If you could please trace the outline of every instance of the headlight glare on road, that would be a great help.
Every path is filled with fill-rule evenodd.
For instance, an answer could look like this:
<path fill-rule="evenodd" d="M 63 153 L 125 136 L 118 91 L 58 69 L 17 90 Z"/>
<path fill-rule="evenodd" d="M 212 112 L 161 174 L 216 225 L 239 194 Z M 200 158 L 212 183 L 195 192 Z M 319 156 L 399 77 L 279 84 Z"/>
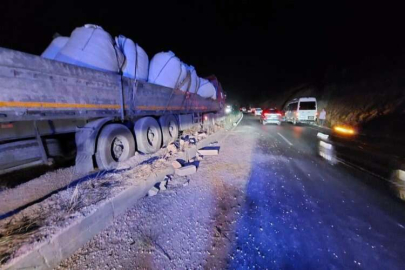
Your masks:
<path fill-rule="evenodd" d="M 329 136 L 328 134 L 323 134 L 325 133 L 318 132 L 317 135 L 317 137 L 324 140 L 328 140 Z"/>
<path fill-rule="evenodd" d="M 336 162 L 336 159 L 334 153 L 333 145 L 325 142 L 323 141 L 319 141 L 319 155 L 326 160 L 333 164 L 337 163 Z"/>
<path fill-rule="evenodd" d="M 399 169 L 394 171 L 393 175 L 391 180 L 394 187 L 397 193 L 397 195 L 400 199 L 405 201 L 405 171 Z"/>
<path fill-rule="evenodd" d="M 322 141 L 320 141 L 320 146 L 329 150 L 332 149 L 332 145 L 324 142 Z"/>
<path fill-rule="evenodd" d="M 397 173 L 398 179 L 405 182 L 405 171 L 401 170 L 398 170 Z"/>

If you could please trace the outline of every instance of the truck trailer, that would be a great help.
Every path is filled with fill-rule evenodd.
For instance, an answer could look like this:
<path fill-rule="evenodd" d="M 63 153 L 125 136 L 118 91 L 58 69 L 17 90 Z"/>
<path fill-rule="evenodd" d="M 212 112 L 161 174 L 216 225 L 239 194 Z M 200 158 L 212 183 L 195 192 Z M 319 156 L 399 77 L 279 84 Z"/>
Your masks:
<path fill-rule="evenodd" d="M 56 159 L 74 156 L 77 172 L 91 172 L 96 166 L 100 169 L 110 169 L 117 163 L 128 159 L 138 151 L 146 154 L 153 153 L 177 139 L 180 132 L 204 121 L 213 121 L 218 115 L 223 113 L 224 96 L 221 85 L 213 75 L 208 78 L 217 88 L 216 99 L 206 99 L 196 94 L 149 83 L 145 81 L 131 79 L 114 72 L 105 72 L 42 58 L 42 57 L 0 47 L 0 175 L 13 171 L 38 165 L 51 165 Z"/>

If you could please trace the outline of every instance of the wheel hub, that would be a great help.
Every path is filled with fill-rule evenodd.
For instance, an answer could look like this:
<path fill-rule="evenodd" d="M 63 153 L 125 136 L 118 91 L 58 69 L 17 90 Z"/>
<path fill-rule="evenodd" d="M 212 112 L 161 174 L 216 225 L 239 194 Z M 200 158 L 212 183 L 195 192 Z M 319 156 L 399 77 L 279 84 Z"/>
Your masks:
<path fill-rule="evenodd" d="M 153 144 L 155 137 L 155 132 L 152 128 L 148 128 L 147 136 L 149 144 L 152 145 L 153 145 Z"/>
<path fill-rule="evenodd" d="M 124 144 L 122 142 L 119 138 L 115 138 L 113 141 L 112 146 L 112 153 L 114 160 L 118 161 L 121 156 L 122 156 L 124 149 Z"/>
<path fill-rule="evenodd" d="M 174 135 L 174 133 L 175 127 L 173 122 L 170 122 L 169 125 L 169 133 L 172 138 Z"/>

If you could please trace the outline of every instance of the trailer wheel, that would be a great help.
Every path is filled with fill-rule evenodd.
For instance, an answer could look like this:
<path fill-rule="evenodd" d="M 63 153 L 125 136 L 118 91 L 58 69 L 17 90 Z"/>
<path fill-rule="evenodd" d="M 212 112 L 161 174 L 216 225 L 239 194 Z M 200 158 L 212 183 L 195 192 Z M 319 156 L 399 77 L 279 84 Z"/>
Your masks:
<path fill-rule="evenodd" d="M 100 169 L 110 169 L 112 164 L 119 162 L 125 161 L 131 157 L 135 154 L 135 142 L 134 137 L 131 132 L 126 126 L 119 124 L 109 124 L 102 129 L 99 135 L 97 143 L 96 155 L 96 160 L 97 164 Z"/>
<path fill-rule="evenodd" d="M 164 115 L 159 118 L 159 122 L 162 130 L 163 140 L 163 145 L 161 146 L 165 147 L 178 138 L 179 132 L 179 127 L 176 119 L 174 115 Z"/>
<path fill-rule="evenodd" d="M 162 143 L 162 134 L 161 129 L 158 122 L 154 118 L 150 117 L 145 117 L 138 120 L 135 124 L 134 131 L 136 136 L 138 151 L 147 154 L 154 153 L 158 151 L 161 147 Z"/>

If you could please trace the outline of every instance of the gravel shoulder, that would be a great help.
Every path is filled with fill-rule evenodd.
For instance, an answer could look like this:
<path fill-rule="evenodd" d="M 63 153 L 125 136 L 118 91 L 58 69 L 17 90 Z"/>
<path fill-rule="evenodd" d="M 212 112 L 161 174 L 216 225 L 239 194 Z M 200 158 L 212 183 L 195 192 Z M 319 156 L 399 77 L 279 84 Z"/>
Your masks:
<path fill-rule="evenodd" d="M 7 190 L 24 194 L 26 190 L 28 195 L 35 191 L 35 187 L 47 180 L 55 182 L 47 186 L 51 188 L 66 182 L 68 186 L 34 204 L 27 207 L 15 214 L 0 220 L 0 266 L 9 263 L 48 241 L 51 241 L 52 237 L 71 225 L 96 211 L 98 206 L 130 187 L 137 186 L 143 187 L 149 177 L 172 166 L 172 162 L 183 155 L 184 151 L 193 144 L 180 140 L 180 149 L 173 144 L 169 148 L 164 148 L 152 155 L 142 155 L 137 153 L 134 157 L 127 161 L 119 164 L 114 170 L 97 172 L 83 177 L 75 175 L 72 167 L 49 173 L 14 189 Z"/>
<path fill-rule="evenodd" d="M 167 190 L 159 192 L 156 196 L 144 198 L 134 207 L 121 217 L 114 221 L 114 224 L 94 238 L 67 260 L 63 261 L 57 269 L 170 269 L 225 268 L 232 259 L 230 254 L 231 246 L 237 236 L 234 233 L 234 226 L 240 215 L 245 199 L 245 191 L 251 168 L 251 157 L 258 134 L 253 133 L 250 127 L 236 128 L 225 136 L 219 143 L 220 147 L 220 155 L 205 157 L 200 161 L 197 173 L 187 177 L 175 177 L 167 184 Z"/>

